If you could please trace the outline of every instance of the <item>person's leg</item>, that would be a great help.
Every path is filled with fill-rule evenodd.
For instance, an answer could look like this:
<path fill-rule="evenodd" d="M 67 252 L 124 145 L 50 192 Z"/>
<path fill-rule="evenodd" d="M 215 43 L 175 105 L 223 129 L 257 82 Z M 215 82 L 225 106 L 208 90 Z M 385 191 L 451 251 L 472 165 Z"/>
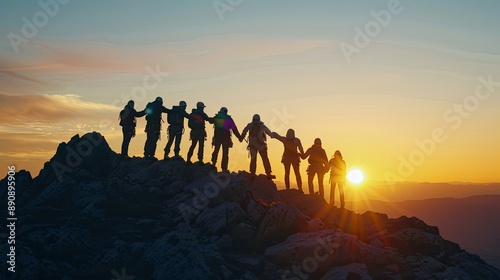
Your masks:
<path fill-rule="evenodd" d="M 127 156 L 128 158 L 128 152 L 129 144 L 131 140 L 132 136 L 132 132 L 130 128 L 122 127 L 123 139 L 122 145 L 121 148 L 121 155 L 123 156 Z"/>
<path fill-rule="evenodd" d="M 299 191 L 303 192 L 302 191 L 302 180 L 300 172 L 300 163 L 298 162 L 294 163 L 292 163 L 292 164 L 296 179 L 296 181 Z"/>
<path fill-rule="evenodd" d="M 197 144 L 197 141 L 195 139 L 191 139 L 191 144 L 187 154 L 187 162 L 190 162 L 195 148 Z"/>
<path fill-rule="evenodd" d="M 147 138 L 145 142 L 144 149 L 144 155 L 145 157 L 149 157 L 151 148 L 151 145 L 152 135 L 150 131 L 147 131 Z"/>
<path fill-rule="evenodd" d="M 340 181 L 339 184 L 339 190 L 340 198 L 341 208 L 344 208 L 345 204 L 344 189 L 345 182 L 344 181 Z"/>
<path fill-rule="evenodd" d="M 223 156 L 222 161 L 222 171 L 227 172 L 228 170 L 229 151 L 229 142 L 228 144 L 227 142 L 222 144 L 222 152 Z"/>
<path fill-rule="evenodd" d="M 250 165 L 250 173 L 255 175 L 256 173 L 256 169 L 257 153 L 257 149 L 250 147 L 250 158 L 251 156 Z"/>
<path fill-rule="evenodd" d="M 261 150 L 259 150 L 259 153 L 262 159 L 265 171 L 267 175 L 271 175 L 272 172 L 270 162 L 268 156 L 268 152 L 266 147 L 265 149 Z"/>
<path fill-rule="evenodd" d="M 168 158 L 169 152 L 170 154 L 171 147 L 173 143 L 175 136 L 175 132 L 174 134 L 172 130 L 170 126 L 168 129 L 168 140 L 164 150 L 165 151 L 165 155 L 164 157 L 165 159 Z"/>
<path fill-rule="evenodd" d="M 212 164 L 213 165 L 215 166 L 217 162 L 218 155 L 221 145 L 221 143 L 219 142 L 215 142 L 214 145 L 214 149 L 213 151 L 211 160 Z"/>
<path fill-rule="evenodd" d="M 160 134 L 159 130 L 154 132 L 152 132 L 152 136 L 151 149 L 150 156 L 153 157 L 154 157 L 157 145 L 157 142 L 159 138 Z"/>
<path fill-rule="evenodd" d="M 331 185 L 330 200 L 330 205 L 333 206 L 335 205 L 335 191 L 336 185 L 337 183 L 335 181 L 331 180 L 330 185 Z"/>
<path fill-rule="evenodd" d="M 315 175 L 315 171 L 310 170 L 308 173 L 308 180 L 309 194 L 314 194 L 314 189 L 313 180 Z"/>
<path fill-rule="evenodd" d="M 289 162 L 284 162 L 284 169 L 285 171 L 284 180 L 286 188 L 286 189 L 290 189 L 290 171 L 291 163 Z"/>
<path fill-rule="evenodd" d="M 175 143 L 174 152 L 176 157 L 179 157 L 180 151 L 180 145 L 182 138 L 182 130 L 181 132 L 177 132 L 175 136 Z"/>
<path fill-rule="evenodd" d="M 320 172 L 316 173 L 318 174 L 318 178 L 319 192 L 321 197 L 324 198 L 325 198 L 324 193 L 324 187 L 323 183 L 324 179 L 324 175 L 325 173 L 320 171 Z"/>
<path fill-rule="evenodd" d="M 198 138 L 199 145 L 198 148 L 198 159 L 200 163 L 203 163 L 204 151 L 204 146 L 205 140 L 204 136 Z"/>

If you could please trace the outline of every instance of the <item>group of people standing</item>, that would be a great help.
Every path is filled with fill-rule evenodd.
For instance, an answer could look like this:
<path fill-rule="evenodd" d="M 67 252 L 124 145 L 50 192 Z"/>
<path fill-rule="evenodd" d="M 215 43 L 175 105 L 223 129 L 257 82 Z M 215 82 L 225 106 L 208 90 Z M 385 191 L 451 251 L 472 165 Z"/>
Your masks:
<path fill-rule="evenodd" d="M 184 120 L 187 119 L 190 130 L 191 145 L 188 151 L 186 162 L 190 163 L 196 146 L 198 146 L 198 163 L 203 163 L 204 145 L 207 138 L 206 127 L 206 122 L 214 125 L 214 135 L 211 142 L 214 148 L 211 159 L 212 165 L 216 165 L 220 149 L 222 148 L 221 170 L 228 173 L 229 149 L 233 146 L 232 137 L 233 133 L 241 143 L 248 134 L 248 148 L 250 156 L 250 173 L 256 175 L 257 155 L 261 156 L 266 174 L 269 179 L 274 179 L 267 151 L 266 135 L 283 143 L 284 149 L 282 160 L 285 170 L 285 188 L 290 189 L 290 171 L 292 166 L 295 174 L 298 188 L 302 193 L 302 180 L 299 167 L 301 159 L 308 159 L 308 185 L 310 194 L 314 194 L 314 176 L 318 178 L 319 195 L 324 197 L 324 187 L 323 183 L 324 175 L 330 171 L 330 181 L 331 185 L 330 202 L 333 206 L 335 202 L 335 189 L 338 184 L 339 188 L 341 207 L 345 205 L 343 192 L 346 174 L 346 165 L 338 149 L 329 161 L 325 151 L 322 147 L 321 139 L 316 138 L 313 145 L 304 152 L 300 139 L 296 137 L 293 129 L 287 130 L 286 137 L 270 130 L 262 121 L 258 114 L 253 115 L 251 122 L 246 125 L 241 134 L 234 121 L 230 116 L 226 107 L 222 107 L 214 117 L 209 117 L 204 111 L 205 106 L 203 102 L 198 102 L 190 114 L 186 112 L 187 105 L 185 101 L 180 101 L 178 106 L 174 106 L 170 109 L 163 106 L 163 101 L 161 97 L 157 97 L 153 102 L 148 103 L 144 110 L 138 112 L 134 108 L 134 101 L 130 100 L 120 114 L 120 125 L 122 126 L 123 138 L 121 154 L 124 158 L 129 158 L 128 149 L 131 138 L 135 136 L 136 130 L 136 118 L 146 116 L 146 126 L 145 130 L 147 137 L 144 149 L 144 158 L 157 161 L 155 155 L 157 143 L 161 135 L 161 127 L 163 122 L 162 113 L 167 114 L 168 126 L 167 130 L 168 140 L 164 150 L 164 160 L 168 160 L 173 143 L 174 158 L 180 158 L 180 145 L 184 131 Z"/>

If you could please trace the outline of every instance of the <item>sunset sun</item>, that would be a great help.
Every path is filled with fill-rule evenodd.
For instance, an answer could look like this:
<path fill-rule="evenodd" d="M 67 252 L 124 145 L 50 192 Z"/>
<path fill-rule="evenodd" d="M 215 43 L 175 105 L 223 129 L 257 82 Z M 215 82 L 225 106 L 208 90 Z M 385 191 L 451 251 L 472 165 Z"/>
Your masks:
<path fill-rule="evenodd" d="M 351 183 L 355 185 L 359 185 L 360 184 L 364 181 L 365 177 L 363 172 L 361 170 L 357 169 L 351 169 L 347 174 L 347 180 Z"/>

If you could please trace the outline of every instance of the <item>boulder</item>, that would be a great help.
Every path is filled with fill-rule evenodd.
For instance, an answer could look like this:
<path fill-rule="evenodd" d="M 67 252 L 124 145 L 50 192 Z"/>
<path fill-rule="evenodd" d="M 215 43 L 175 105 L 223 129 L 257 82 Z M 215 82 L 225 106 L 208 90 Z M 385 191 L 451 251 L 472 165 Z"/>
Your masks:
<path fill-rule="evenodd" d="M 391 251 L 374 247 L 361 242 L 357 237 L 346 233 L 338 229 L 330 229 L 312 233 L 298 233 L 289 237 L 283 242 L 270 247 L 265 250 L 266 259 L 283 266 L 288 267 L 299 267 L 312 276 L 317 277 L 323 275 L 333 267 L 353 263 L 363 263 L 372 268 L 378 268 L 395 261 L 395 254 Z"/>
<path fill-rule="evenodd" d="M 306 216 L 301 212 L 300 212 L 296 206 L 282 203 L 278 203 L 271 205 L 263 219 L 258 228 L 256 237 L 258 242 L 265 246 L 275 244 L 282 241 L 290 235 L 307 229 L 307 220 L 311 219 Z"/>
<path fill-rule="evenodd" d="M 281 200 L 275 183 L 267 178 L 265 175 L 258 175 L 251 180 L 248 189 L 252 195 L 255 200 L 261 200 L 267 204 L 270 204 L 274 202 L 278 202 Z"/>
<path fill-rule="evenodd" d="M 245 213 L 238 204 L 231 202 L 225 202 L 213 208 L 205 208 L 197 218 L 195 224 L 196 226 L 200 228 L 205 232 L 211 235 L 217 235 L 229 231 L 230 228 L 241 221 L 245 217 Z"/>

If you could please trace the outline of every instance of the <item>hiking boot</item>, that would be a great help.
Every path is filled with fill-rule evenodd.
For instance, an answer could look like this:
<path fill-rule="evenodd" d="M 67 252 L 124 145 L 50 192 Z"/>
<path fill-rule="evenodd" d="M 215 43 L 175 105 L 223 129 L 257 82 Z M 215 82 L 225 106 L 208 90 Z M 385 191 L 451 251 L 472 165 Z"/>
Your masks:
<path fill-rule="evenodd" d="M 270 173 L 268 175 L 267 173 L 267 178 L 271 180 L 272 179 L 276 179 L 276 176 Z"/>
<path fill-rule="evenodd" d="M 147 159 L 154 161 L 157 161 L 159 159 L 155 158 L 157 157 L 151 156 Z"/>
<path fill-rule="evenodd" d="M 193 163 L 193 161 L 192 163 L 190 159 L 189 159 L 185 162 L 189 165 L 192 165 Z"/>

